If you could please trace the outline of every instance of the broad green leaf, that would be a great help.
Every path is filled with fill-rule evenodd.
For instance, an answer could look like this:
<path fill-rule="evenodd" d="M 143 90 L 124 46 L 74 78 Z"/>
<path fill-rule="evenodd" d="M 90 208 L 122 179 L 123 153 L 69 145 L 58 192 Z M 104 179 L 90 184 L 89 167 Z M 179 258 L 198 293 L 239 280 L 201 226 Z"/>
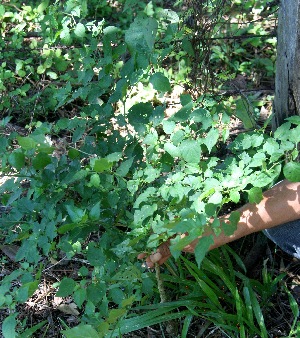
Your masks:
<path fill-rule="evenodd" d="M 38 170 L 44 169 L 47 165 L 51 163 L 51 157 L 45 153 L 43 152 L 39 153 L 38 153 L 36 157 L 32 160 L 32 164 L 35 169 Z"/>
<path fill-rule="evenodd" d="M 238 211 L 234 211 L 230 214 L 229 221 L 230 222 L 223 222 L 222 221 L 221 226 L 225 235 L 228 236 L 232 235 L 235 231 L 237 229 L 237 225 L 239 221 L 240 217 L 240 213 Z"/>
<path fill-rule="evenodd" d="M 192 110 L 194 105 L 193 102 L 189 102 L 188 104 L 184 106 L 177 112 L 173 115 L 169 117 L 169 120 L 172 121 L 179 122 L 183 122 L 187 121 L 190 117 L 191 111 Z"/>
<path fill-rule="evenodd" d="M 200 238 L 198 243 L 194 251 L 197 264 L 198 264 L 198 268 L 200 268 L 202 261 L 204 258 L 210 247 L 214 242 L 213 237 L 212 235 L 208 236 L 205 236 Z"/>
<path fill-rule="evenodd" d="M 97 188 L 100 187 L 100 178 L 99 174 L 95 173 L 96 174 L 92 174 L 90 178 L 89 186 L 92 186 Z"/>
<path fill-rule="evenodd" d="M 46 70 L 45 66 L 43 65 L 39 65 L 37 68 L 37 74 L 39 74 L 39 75 L 44 73 Z"/>
<path fill-rule="evenodd" d="M 207 147 L 209 152 L 211 152 L 212 149 L 216 144 L 219 138 L 219 133 L 218 129 L 212 128 L 207 134 L 203 142 L 206 146 Z"/>
<path fill-rule="evenodd" d="M 145 125 L 145 124 L 149 123 L 150 118 L 153 112 L 153 108 L 151 103 L 149 102 L 142 102 L 136 104 L 129 109 L 128 117 L 129 123 L 133 125 L 138 132 L 140 131 L 142 132 L 146 130 Z"/>
<path fill-rule="evenodd" d="M 112 38 L 112 36 L 114 36 L 119 33 L 123 31 L 119 28 L 115 26 L 108 26 L 104 28 L 103 31 L 104 36 L 109 36 L 111 40 Z"/>
<path fill-rule="evenodd" d="M 100 173 L 108 170 L 112 167 L 112 163 L 107 160 L 108 159 L 102 158 L 101 159 L 91 160 L 91 165 L 94 171 L 99 172 L 101 172 Z"/>
<path fill-rule="evenodd" d="M 223 197 L 221 192 L 217 191 L 215 191 L 210 197 L 208 200 L 208 203 L 211 203 L 216 205 L 221 204 Z"/>
<path fill-rule="evenodd" d="M 70 31 L 68 27 L 64 26 L 63 29 L 60 34 L 60 37 L 65 44 L 69 45 L 72 41 L 71 34 L 70 36 Z"/>
<path fill-rule="evenodd" d="M 149 187 L 139 195 L 136 200 L 134 204 L 134 208 L 139 208 L 139 205 L 143 202 L 147 202 L 149 197 L 156 194 L 156 189 L 153 187 Z"/>
<path fill-rule="evenodd" d="M 184 106 L 185 106 L 191 103 L 193 103 L 193 100 L 190 94 L 181 94 L 180 97 L 180 101 L 183 107 Z"/>
<path fill-rule="evenodd" d="M 116 174 L 122 177 L 125 177 L 128 173 L 133 163 L 134 158 L 133 157 L 126 160 L 120 164 L 119 168 L 116 170 Z"/>
<path fill-rule="evenodd" d="M 137 17 L 131 25 L 129 29 L 125 33 L 125 41 L 131 54 L 139 53 L 146 54 L 151 53 L 154 47 L 154 44 L 158 27 L 158 24 L 156 20 L 152 18 Z"/>
<path fill-rule="evenodd" d="M 274 138 L 282 140 L 286 140 L 287 138 L 287 133 L 289 132 L 291 125 L 291 123 L 290 122 L 286 122 L 279 126 L 274 133 Z"/>
<path fill-rule="evenodd" d="M 57 73 L 56 73 L 52 71 L 47 71 L 46 73 L 50 78 L 55 80 L 55 79 L 59 78 L 58 77 Z"/>
<path fill-rule="evenodd" d="M 42 1 L 37 8 L 37 12 L 41 14 L 42 13 L 47 9 L 49 4 L 49 0 L 44 0 L 46 1 Z"/>
<path fill-rule="evenodd" d="M 134 220 L 135 224 L 139 224 L 143 222 L 146 218 L 152 216 L 153 214 L 157 209 L 157 204 L 152 204 L 154 205 L 143 205 L 141 209 L 140 210 L 136 210 L 134 214 Z"/>
<path fill-rule="evenodd" d="M 88 285 L 87 290 L 87 300 L 91 301 L 94 305 L 96 305 L 101 302 L 102 299 L 105 294 L 106 290 L 106 287 L 104 282 L 100 282 L 102 283 L 92 284 Z"/>
<path fill-rule="evenodd" d="M 87 258 L 89 262 L 92 266 L 101 266 L 104 264 L 106 256 L 103 253 L 103 248 L 98 248 L 94 242 L 90 242 L 88 246 L 87 257 Z"/>
<path fill-rule="evenodd" d="M 80 325 L 70 329 L 61 331 L 62 334 L 67 338 L 99 338 L 104 336 L 100 336 L 98 332 L 90 325 Z"/>
<path fill-rule="evenodd" d="M 202 126 L 204 130 L 206 130 L 210 127 L 211 127 L 213 120 L 210 113 L 206 109 L 200 108 L 198 108 L 191 112 L 190 118 L 197 123 L 202 123 Z"/>
<path fill-rule="evenodd" d="M 35 281 L 33 282 L 29 282 L 24 284 L 18 289 L 17 294 L 17 300 L 22 303 L 24 302 L 33 295 L 33 293 L 37 290 L 39 283 L 39 281 Z"/>
<path fill-rule="evenodd" d="M 201 201 L 206 198 L 210 196 L 215 193 L 215 188 L 211 188 L 206 191 L 202 192 L 200 196 L 199 195 L 199 200 Z"/>
<path fill-rule="evenodd" d="M 300 163 L 296 162 L 290 162 L 286 164 L 285 165 L 283 169 L 283 173 L 286 179 L 292 182 L 300 182 Z"/>
<path fill-rule="evenodd" d="M 18 170 L 22 169 L 24 167 L 25 163 L 25 155 L 22 153 L 18 151 L 13 151 L 8 157 L 8 161 L 10 164 L 11 165 Z"/>
<path fill-rule="evenodd" d="M 100 202 L 97 202 L 92 208 L 89 213 L 89 218 L 94 221 L 99 220 L 100 214 Z"/>
<path fill-rule="evenodd" d="M 295 124 L 300 125 L 300 116 L 294 115 L 296 116 L 291 116 L 286 119 L 287 120 L 292 123 Z"/>
<path fill-rule="evenodd" d="M 262 189 L 259 187 L 253 187 L 248 191 L 248 195 L 249 203 L 253 203 L 258 204 L 263 198 Z"/>
<path fill-rule="evenodd" d="M 168 120 L 164 120 L 162 123 L 164 132 L 167 134 L 171 134 L 174 130 L 176 126 L 175 122 L 173 121 Z"/>
<path fill-rule="evenodd" d="M 73 297 L 74 301 L 79 308 L 81 308 L 82 304 L 87 300 L 86 294 L 86 290 L 85 288 L 82 288 L 78 289 L 74 292 Z"/>
<path fill-rule="evenodd" d="M 116 152 L 112 153 L 106 156 L 106 159 L 110 162 L 116 162 L 120 160 L 123 156 L 123 153 L 121 152 Z"/>
<path fill-rule="evenodd" d="M 178 157 L 180 157 L 181 153 L 179 149 L 179 147 L 177 147 L 171 143 L 165 143 L 164 148 L 166 152 L 170 154 L 173 158 Z"/>
<path fill-rule="evenodd" d="M 243 123 L 246 129 L 250 129 L 255 127 L 255 120 L 253 119 L 252 112 L 249 110 L 252 108 L 250 108 L 248 103 L 241 99 L 238 99 L 236 102 L 236 109 L 235 114 Z"/>
<path fill-rule="evenodd" d="M 65 209 L 66 208 L 69 215 L 72 221 L 72 222 L 76 223 L 80 223 L 80 222 L 83 218 L 85 214 L 85 210 L 77 207 L 71 204 L 67 205 L 65 205 Z"/>
<path fill-rule="evenodd" d="M 238 203 L 240 199 L 240 195 L 239 191 L 235 190 L 230 190 L 229 196 L 231 200 L 235 203 Z"/>
<path fill-rule="evenodd" d="M 36 147 L 36 142 L 30 137 L 25 137 L 17 136 L 17 139 L 19 144 L 22 148 L 26 150 L 33 149 Z"/>
<path fill-rule="evenodd" d="M 116 323 L 117 320 L 121 317 L 126 314 L 127 310 L 123 308 L 118 308 L 120 309 L 114 309 L 110 310 L 109 314 L 108 319 L 107 318 L 108 323 L 113 324 L 111 323 Z"/>
<path fill-rule="evenodd" d="M 186 135 L 186 134 L 183 130 L 179 130 L 175 132 L 174 133 L 171 137 L 171 140 L 175 146 L 177 146 L 182 142 Z"/>
<path fill-rule="evenodd" d="M 166 92 L 171 91 L 171 88 L 170 83 L 168 78 L 163 75 L 163 74 L 158 72 L 152 75 L 149 80 L 151 84 L 152 84 L 154 89 L 160 92 Z"/>
<path fill-rule="evenodd" d="M 185 247 L 191 243 L 195 238 L 194 238 L 189 235 L 183 238 L 178 237 L 178 236 L 174 239 L 171 240 L 170 251 L 172 255 L 175 259 L 176 260 L 179 258 L 184 247 Z"/>
<path fill-rule="evenodd" d="M 182 46 L 184 51 L 187 52 L 188 55 L 193 56 L 194 56 L 194 51 L 192 43 L 189 41 L 187 37 L 185 37 L 182 41 Z"/>
<path fill-rule="evenodd" d="M 185 140 L 180 144 L 179 149 L 180 151 L 184 160 L 189 163 L 198 163 L 200 162 L 201 148 L 199 142 L 196 140 Z"/>
<path fill-rule="evenodd" d="M 2 333 L 4 338 L 13 338 L 17 337 L 17 335 L 15 331 L 15 328 L 17 323 L 16 318 L 18 314 L 16 313 L 14 314 L 13 314 L 4 319 L 4 320 L 2 324 Z"/>
<path fill-rule="evenodd" d="M 78 37 L 83 38 L 85 35 L 85 26 L 81 23 L 80 22 L 78 23 L 77 24 L 74 30 L 74 34 Z"/>
<path fill-rule="evenodd" d="M 150 183 L 154 181 L 155 179 L 159 177 L 160 173 L 160 170 L 152 167 L 150 165 L 149 167 L 145 169 L 144 173 L 145 177 L 145 181 L 146 183 Z"/>
<path fill-rule="evenodd" d="M 66 277 L 65 278 L 64 277 L 60 283 L 58 292 L 56 294 L 57 297 L 66 297 L 72 294 L 76 285 L 76 283 L 73 279 Z"/>
<path fill-rule="evenodd" d="M 146 136 L 143 142 L 144 144 L 153 146 L 157 143 L 158 139 L 158 135 L 156 131 L 155 131 L 151 133 L 146 135 Z"/>

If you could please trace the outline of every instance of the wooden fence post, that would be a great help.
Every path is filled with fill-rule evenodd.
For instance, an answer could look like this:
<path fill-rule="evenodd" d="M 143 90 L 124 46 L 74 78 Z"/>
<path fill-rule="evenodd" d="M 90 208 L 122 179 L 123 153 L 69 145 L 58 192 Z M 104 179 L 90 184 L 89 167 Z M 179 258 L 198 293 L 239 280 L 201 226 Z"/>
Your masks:
<path fill-rule="evenodd" d="M 275 95 L 273 107 L 274 117 L 272 123 L 273 131 L 282 124 L 285 118 L 294 115 L 300 115 L 300 0 L 280 0 L 279 14 L 278 19 L 278 26 L 277 37 L 278 35 L 277 48 L 276 75 L 275 80 Z"/>

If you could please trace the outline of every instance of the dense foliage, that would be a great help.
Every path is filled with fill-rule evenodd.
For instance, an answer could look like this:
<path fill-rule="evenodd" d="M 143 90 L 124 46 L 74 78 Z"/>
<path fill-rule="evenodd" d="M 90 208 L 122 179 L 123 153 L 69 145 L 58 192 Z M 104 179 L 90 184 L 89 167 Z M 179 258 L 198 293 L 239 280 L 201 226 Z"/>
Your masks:
<path fill-rule="evenodd" d="M 201 235 L 212 219 L 211 227 L 217 236 L 221 231 L 218 217 L 228 203 L 234 205 L 248 201 L 256 203 L 261 200 L 263 191 L 284 177 L 294 181 L 299 181 L 298 149 L 300 121 L 298 117 L 291 118 L 273 133 L 265 132 L 268 124 L 257 128 L 256 121 L 260 99 L 242 96 L 226 98 L 219 95 L 201 95 L 196 98 L 191 92 L 189 79 L 196 48 L 193 44 L 193 29 L 186 24 L 179 10 L 181 3 L 171 9 L 162 2 L 120 1 L 69 0 L 64 2 L 46 1 L 28 4 L 5 2 L 0 6 L 1 58 L 0 85 L 1 127 L 0 148 L 2 181 L 0 187 L 2 211 L 1 218 L 1 251 L 17 248 L 12 257 L 19 267 L 3 278 L 0 287 L 0 306 L 10 311 L 2 326 L 3 337 L 27 336 L 46 325 L 43 321 L 33 327 L 18 318 L 17 305 L 25 302 L 35 293 L 45 275 L 54 266 L 64 261 L 76 261 L 80 267 L 75 277 L 69 274 L 53 285 L 57 297 L 71 297 L 80 319 L 77 326 L 63 330 L 64 337 L 115 337 L 151 325 L 183 317 L 180 335 L 185 337 L 193 317 L 202 316 L 232 335 L 268 337 L 263 317 L 264 307 L 284 276 L 274 279 L 266 273 L 262 283 L 247 278 L 241 261 L 231 249 L 222 249 L 222 258 L 215 254 L 208 258 L 204 258 L 212 240 L 210 236 L 201 239 L 195 253 L 195 262 L 180 257 L 181 250 L 187 243 Z M 258 64 L 257 70 L 269 75 L 274 73 L 274 38 L 270 37 L 265 57 L 245 61 L 248 45 L 234 40 L 234 46 L 216 44 L 212 50 L 210 71 L 219 79 L 226 79 L 230 73 L 242 72 L 250 76 L 252 64 Z M 171 251 L 178 264 L 166 270 L 163 278 L 171 289 L 179 282 L 178 301 L 159 304 L 155 277 L 135 259 L 139 252 L 154 249 L 169 236 L 173 236 Z M 241 119 L 248 130 L 234 138 L 230 133 L 229 125 L 234 114 Z M 225 234 L 232 234 L 239 219 L 238 213 L 232 212 L 229 226 L 223 228 Z M 169 98 L 179 90 L 181 100 L 169 115 Z M 269 8 L 265 1 L 258 1 L 251 13 L 260 13 Z M 262 26 L 251 24 L 246 33 L 265 34 Z M 261 48 L 261 40 L 249 37 L 248 44 Z M 239 54 L 229 59 L 229 46 Z M 249 1 L 243 10 L 247 13 L 255 1 Z M 175 235 L 189 231 L 189 236 L 183 239 Z M 185 273 L 194 276 L 194 281 L 185 280 Z M 232 10 L 240 8 L 239 1 L 235 1 Z M 217 1 L 211 1 L 207 10 L 212 9 Z M 243 272 L 235 271 L 233 265 L 238 265 Z M 215 25 L 216 32 L 221 32 L 221 25 Z M 245 107 L 251 100 L 251 110 Z M 291 327 L 291 333 L 296 324 L 296 319 Z M 227 266 L 229 274 L 221 266 Z M 295 319 L 298 313 L 293 307 Z"/>

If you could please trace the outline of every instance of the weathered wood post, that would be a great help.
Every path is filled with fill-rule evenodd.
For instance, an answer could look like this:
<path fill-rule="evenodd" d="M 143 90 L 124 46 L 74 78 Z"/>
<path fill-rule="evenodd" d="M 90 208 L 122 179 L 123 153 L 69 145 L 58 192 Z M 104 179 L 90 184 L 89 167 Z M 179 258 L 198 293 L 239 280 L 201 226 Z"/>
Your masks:
<path fill-rule="evenodd" d="M 294 115 L 300 115 L 300 0 L 280 0 L 280 4 L 278 18 L 278 26 L 277 37 L 278 35 L 277 48 L 276 75 L 275 80 L 275 95 L 273 108 L 274 116 L 272 123 L 273 130 L 283 123 L 285 118 Z"/>

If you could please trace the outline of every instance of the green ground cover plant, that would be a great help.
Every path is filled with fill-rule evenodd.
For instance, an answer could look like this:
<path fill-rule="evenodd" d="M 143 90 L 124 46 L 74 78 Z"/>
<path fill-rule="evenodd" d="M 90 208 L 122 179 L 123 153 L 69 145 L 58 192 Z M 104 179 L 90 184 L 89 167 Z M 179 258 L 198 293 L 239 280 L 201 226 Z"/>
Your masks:
<path fill-rule="evenodd" d="M 177 336 L 188 337 L 189 326 L 196 319 L 204 319 L 231 335 L 241 337 L 268 336 L 264 315 L 269 312 L 271 295 L 284 289 L 283 275 L 272 276 L 265 269 L 262 283 L 248 278 L 240 258 L 229 248 L 220 250 L 222 258 L 215 253 L 205 257 L 213 238 L 207 237 L 200 240 L 193 260 L 181 256 L 181 248 L 202 234 L 210 219 L 214 219 L 211 226 L 216 236 L 221 232 L 218 217 L 228 204 L 235 205 L 249 201 L 256 203 L 261 200 L 263 191 L 284 177 L 292 181 L 300 181 L 298 153 L 300 117 L 291 117 L 273 133 L 266 132 L 267 122 L 259 128 L 256 123 L 260 101 L 256 96 L 250 99 L 252 111 L 244 107 L 244 96 L 226 98 L 205 94 L 197 97 L 186 90 L 195 54 L 189 27 L 184 28 L 184 19 L 176 6 L 170 9 L 161 2 L 120 1 L 116 3 L 104 1 L 70 0 L 23 4 L 18 1 L 0 4 L 1 61 L 0 80 L 1 133 L 0 140 L 1 176 L 1 247 L 4 265 L 10 257 L 17 267 L 3 276 L 0 286 L 0 307 L 8 311 L 2 325 L 3 337 L 30 337 L 48 324 L 43 320 L 32 326 L 18 315 L 18 308 L 39 290 L 41 282 L 52 268 L 64 262 L 77 262 L 76 276 L 64 275 L 51 285 L 56 297 L 71 299 L 77 319 L 75 324 L 62 323 L 61 335 L 70 338 L 82 336 L 95 337 L 118 337 L 148 326 L 180 320 Z M 156 276 L 135 259 L 139 252 L 153 250 L 163 241 L 173 236 L 171 251 L 174 259 L 160 277 L 168 289 L 180 284 L 178 296 L 160 305 Z M 252 61 L 240 62 L 237 56 L 229 60 L 223 46 L 212 49 L 211 68 L 219 78 L 226 75 L 216 72 L 220 67 L 249 74 Z M 169 99 L 177 86 L 183 87 L 176 109 L 166 119 Z M 234 137 L 230 133 L 230 123 L 236 114 L 246 126 L 246 131 Z M 290 294 L 290 302 L 294 319 L 290 329 L 291 334 L 297 331 L 298 308 Z M 222 229 L 229 235 L 233 233 L 239 218 L 238 212 L 232 212 L 231 223 Z M 270 63 L 259 58 L 263 72 L 275 72 Z M 269 7 L 265 1 L 255 5 L 261 11 Z M 263 28 L 251 27 L 249 31 L 262 33 Z M 247 46 L 242 43 L 239 47 L 245 55 Z M 184 240 L 176 234 L 190 233 Z M 248 43 L 258 44 L 253 37 Z M 213 9 L 217 1 L 208 4 Z M 187 274 L 194 278 L 190 281 L 186 279 Z M 268 47 L 275 47 L 272 39 Z M 222 268 L 225 264 L 229 272 Z"/>

